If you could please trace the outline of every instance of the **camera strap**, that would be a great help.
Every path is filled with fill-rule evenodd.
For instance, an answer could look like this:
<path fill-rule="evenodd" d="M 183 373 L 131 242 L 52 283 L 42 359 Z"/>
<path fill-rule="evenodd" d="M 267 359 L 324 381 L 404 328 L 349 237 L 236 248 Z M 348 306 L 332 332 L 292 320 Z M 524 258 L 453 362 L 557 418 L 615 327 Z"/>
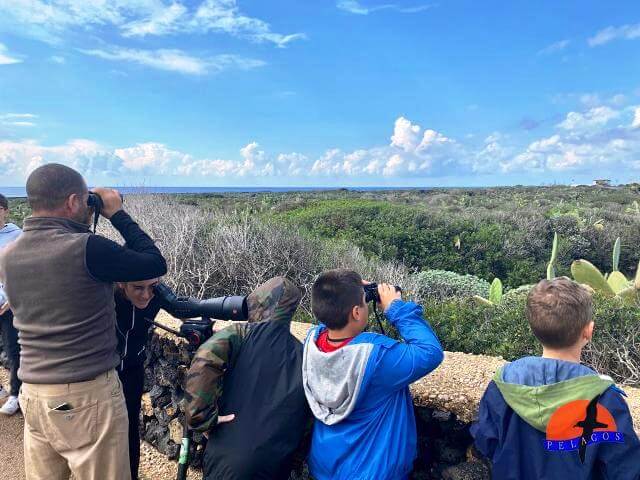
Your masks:
<path fill-rule="evenodd" d="M 374 300 L 373 305 L 373 312 L 381 332 L 384 335 L 386 335 L 386 332 L 383 326 L 381 318 L 381 315 L 377 308 L 377 304 Z"/>
<path fill-rule="evenodd" d="M 100 210 L 97 208 L 94 209 L 93 230 L 94 235 L 96 232 L 98 222 L 100 214 Z"/>

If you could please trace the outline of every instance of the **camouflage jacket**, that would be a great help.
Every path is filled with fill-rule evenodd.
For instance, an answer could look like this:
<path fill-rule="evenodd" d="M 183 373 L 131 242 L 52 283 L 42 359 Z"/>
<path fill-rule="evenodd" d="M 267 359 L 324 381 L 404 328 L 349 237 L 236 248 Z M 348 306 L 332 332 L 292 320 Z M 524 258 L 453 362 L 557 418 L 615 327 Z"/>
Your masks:
<path fill-rule="evenodd" d="M 301 290 L 284 277 L 275 277 L 257 288 L 248 297 L 249 321 L 245 323 L 235 323 L 216 333 L 197 350 L 187 375 L 185 398 L 185 408 L 188 426 L 195 431 L 206 432 L 215 427 L 218 421 L 218 402 L 222 398 L 225 372 L 233 368 L 237 361 L 243 342 L 247 341 L 254 325 L 260 322 L 283 322 L 289 325 L 301 299 Z"/>

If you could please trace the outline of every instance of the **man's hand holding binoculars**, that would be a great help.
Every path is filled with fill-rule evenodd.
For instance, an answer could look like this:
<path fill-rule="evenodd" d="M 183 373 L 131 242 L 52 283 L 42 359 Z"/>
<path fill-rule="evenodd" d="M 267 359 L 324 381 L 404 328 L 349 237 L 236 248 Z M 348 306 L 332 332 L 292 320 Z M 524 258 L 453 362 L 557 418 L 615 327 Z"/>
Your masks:
<path fill-rule="evenodd" d="M 109 219 L 117 212 L 122 209 L 123 202 L 121 194 L 117 190 L 108 188 L 99 187 L 97 188 L 93 188 L 91 191 L 99 196 L 102 202 L 100 213 L 103 217 Z"/>

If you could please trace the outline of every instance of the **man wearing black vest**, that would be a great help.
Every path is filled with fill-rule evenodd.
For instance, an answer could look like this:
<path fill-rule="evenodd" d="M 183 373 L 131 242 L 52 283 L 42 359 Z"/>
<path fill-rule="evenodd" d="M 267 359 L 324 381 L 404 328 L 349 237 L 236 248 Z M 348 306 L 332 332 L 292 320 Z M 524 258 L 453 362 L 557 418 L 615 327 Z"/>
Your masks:
<path fill-rule="evenodd" d="M 166 262 L 152 240 L 123 210 L 119 192 L 109 189 L 95 189 L 105 203 L 101 213 L 120 233 L 126 242 L 127 248 L 90 232 L 91 212 L 87 204 L 88 190 L 82 175 L 70 168 L 59 164 L 47 164 L 36 169 L 28 178 L 26 188 L 33 215 L 25 220 L 22 236 L 3 251 L 0 257 L 0 279 L 6 286 L 6 293 L 12 309 L 21 347 L 21 362 L 18 374 L 23 383 L 20 393 L 20 404 L 25 418 L 24 441 L 26 480 L 67 480 L 71 474 L 79 480 L 130 479 L 127 413 L 121 385 L 115 368 L 118 363 L 113 286 L 114 281 L 134 281 L 161 276 L 166 273 Z"/>

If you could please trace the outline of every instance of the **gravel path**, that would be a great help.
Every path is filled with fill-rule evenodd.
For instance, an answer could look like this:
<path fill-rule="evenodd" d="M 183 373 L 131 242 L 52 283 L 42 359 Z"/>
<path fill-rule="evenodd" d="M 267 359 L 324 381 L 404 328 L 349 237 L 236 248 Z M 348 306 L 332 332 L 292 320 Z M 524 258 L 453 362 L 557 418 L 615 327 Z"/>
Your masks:
<path fill-rule="evenodd" d="M 2 471 L 0 477 L 9 480 L 25 480 L 23 461 L 23 430 L 24 420 L 22 415 L 19 413 L 10 417 L 0 415 L 0 464 Z M 140 476 L 141 480 L 172 480 L 176 478 L 177 469 L 175 463 L 167 460 L 165 456 L 159 453 L 147 443 L 143 442 L 141 446 L 141 455 Z M 8 371 L 0 366 L 0 381 L 4 386 L 8 385 Z M 201 472 L 191 471 L 188 477 L 189 480 L 202 480 Z"/>
<path fill-rule="evenodd" d="M 23 461 L 23 416 L 19 413 L 10 417 L 0 415 L 0 465 L 2 469 L 2 477 L 11 480 L 25 480 Z M 8 370 L 0 367 L 0 381 L 2 385 L 8 386 L 9 380 Z"/>

